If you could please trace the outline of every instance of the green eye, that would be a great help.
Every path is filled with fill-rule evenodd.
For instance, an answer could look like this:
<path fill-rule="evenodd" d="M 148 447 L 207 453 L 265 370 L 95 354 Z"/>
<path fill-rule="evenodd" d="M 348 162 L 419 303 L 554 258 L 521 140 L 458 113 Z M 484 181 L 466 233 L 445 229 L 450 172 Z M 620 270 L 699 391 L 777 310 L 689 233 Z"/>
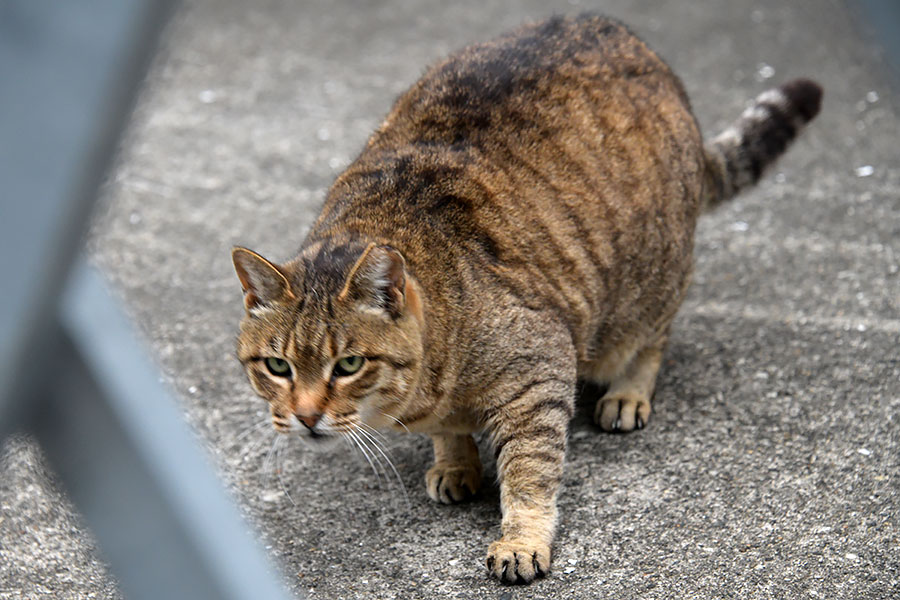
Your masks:
<path fill-rule="evenodd" d="M 265 359 L 266 366 L 271 374 L 281 377 L 291 377 L 291 368 L 288 362 L 282 359 L 274 357 L 269 357 Z"/>
<path fill-rule="evenodd" d="M 365 361 L 365 359 L 361 356 L 350 356 L 342 358 L 338 361 L 334 369 L 334 375 L 341 377 L 351 375 L 357 372 L 361 368 Z"/>

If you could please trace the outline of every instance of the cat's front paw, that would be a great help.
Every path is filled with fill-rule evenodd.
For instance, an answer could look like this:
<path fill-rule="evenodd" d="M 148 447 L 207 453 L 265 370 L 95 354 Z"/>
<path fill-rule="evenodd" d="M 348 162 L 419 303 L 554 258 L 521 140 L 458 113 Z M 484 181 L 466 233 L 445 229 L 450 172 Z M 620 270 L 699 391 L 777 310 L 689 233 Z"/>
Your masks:
<path fill-rule="evenodd" d="M 430 498 L 437 502 L 448 504 L 458 503 L 471 497 L 479 490 L 482 478 L 482 469 L 480 464 L 475 465 L 440 462 L 431 467 L 425 476 L 427 492 Z"/>
<path fill-rule="evenodd" d="M 550 571 L 550 547 L 542 542 L 523 539 L 501 539 L 491 543 L 486 560 L 487 567 L 490 574 L 505 583 L 530 583 L 537 577 L 543 577 Z"/>
<path fill-rule="evenodd" d="M 606 432 L 630 432 L 636 429 L 642 429 L 648 422 L 651 411 L 651 405 L 649 399 L 624 395 L 612 395 L 601 398 L 597 403 L 594 414 L 594 421 Z"/>

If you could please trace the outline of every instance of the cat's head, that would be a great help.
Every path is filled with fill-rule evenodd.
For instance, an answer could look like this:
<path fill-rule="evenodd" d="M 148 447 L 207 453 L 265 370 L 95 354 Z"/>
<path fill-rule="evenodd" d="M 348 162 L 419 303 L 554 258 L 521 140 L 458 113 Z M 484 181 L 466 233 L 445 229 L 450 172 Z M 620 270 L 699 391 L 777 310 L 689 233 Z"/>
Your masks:
<path fill-rule="evenodd" d="M 355 242 L 335 244 L 325 241 L 313 245 L 289 262 L 280 266 L 245 248 L 235 248 L 231 256 L 243 289 L 246 312 L 239 330 L 238 355 L 256 392 L 269 403 L 275 429 L 282 432 L 296 432 L 318 445 L 364 427 L 377 428 L 392 424 L 405 407 L 421 372 L 424 329 L 423 304 L 418 286 L 409 273 L 402 254 L 388 246 Z"/>

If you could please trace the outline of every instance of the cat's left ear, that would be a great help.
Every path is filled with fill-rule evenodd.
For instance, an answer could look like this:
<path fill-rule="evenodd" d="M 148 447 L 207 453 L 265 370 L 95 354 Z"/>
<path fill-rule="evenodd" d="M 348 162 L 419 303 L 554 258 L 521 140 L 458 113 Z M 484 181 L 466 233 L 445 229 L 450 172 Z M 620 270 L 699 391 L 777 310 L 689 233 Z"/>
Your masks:
<path fill-rule="evenodd" d="M 234 266 L 244 292 L 244 307 L 249 311 L 260 305 L 265 305 L 288 302 L 295 299 L 286 276 L 278 267 L 258 254 L 248 249 L 236 246 L 232 251 L 232 258 Z"/>
<path fill-rule="evenodd" d="M 338 300 L 352 299 L 369 309 L 386 312 L 393 318 L 399 317 L 403 312 L 406 305 L 407 276 L 404 258 L 398 251 L 390 247 L 372 243 L 363 252 L 349 272 L 342 290 L 338 295 Z"/>

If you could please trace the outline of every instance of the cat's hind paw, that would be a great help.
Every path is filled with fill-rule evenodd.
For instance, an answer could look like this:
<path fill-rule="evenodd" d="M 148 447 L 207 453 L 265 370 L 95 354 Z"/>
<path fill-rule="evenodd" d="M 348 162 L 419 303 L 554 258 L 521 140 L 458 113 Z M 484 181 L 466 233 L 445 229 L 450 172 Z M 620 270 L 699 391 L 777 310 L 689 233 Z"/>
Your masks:
<path fill-rule="evenodd" d="M 535 578 L 545 576 L 550 571 L 550 548 L 545 544 L 535 541 L 515 539 L 511 540 L 500 539 L 492 543 L 489 548 L 486 563 L 489 573 L 504 583 L 531 583 Z"/>
<path fill-rule="evenodd" d="M 644 398 L 616 394 L 602 397 L 597 403 L 594 414 L 594 421 L 606 432 L 630 432 L 636 429 L 642 429 L 648 422 L 651 411 L 650 401 Z"/>
<path fill-rule="evenodd" d="M 451 504 L 461 502 L 475 495 L 480 488 L 482 477 L 481 465 L 463 465 L 451 463 L 440 462 L 431 467 L 425 476 L 427 493 L 432 500 L 445 504 Z"/>

